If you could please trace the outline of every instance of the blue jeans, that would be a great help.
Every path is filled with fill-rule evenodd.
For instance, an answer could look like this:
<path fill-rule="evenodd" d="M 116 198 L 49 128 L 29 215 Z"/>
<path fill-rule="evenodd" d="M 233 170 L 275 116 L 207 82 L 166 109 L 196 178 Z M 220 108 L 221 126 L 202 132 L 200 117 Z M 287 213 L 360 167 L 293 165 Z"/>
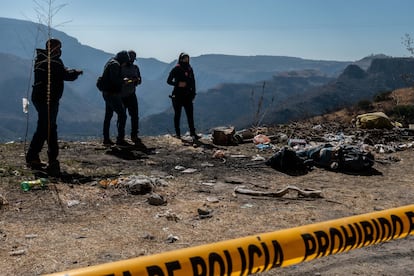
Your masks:
<path fill-rule="evenodd" d="M 48 155 L 49 163 L 56 161 L 59 153 L 57 131 L 57 117 L 59 106 L 59 102 L 51 102 L 49 108 L 46 102 L 40 102 L 34 101 L 33 104 L 37 111 L 38 115 L 37 127 L 29 147 L 26 157 L 27 161 L 39 160 L 39 155 L 44 145 L 45 141 L 47 141 L 48 147 Z"/>
<path fill-rule="evenodd" d="M 127 116 L 125 107 L 120 96 L 107 94 L 108 93 L 103 93 L 103 97 L 105 101 L 105 115 L 103 127 L 103 135 L 105 140 L 110 138 L 109 132 L 110 126 L 110 122 L 113 116 L 113 112 L 117 113 L 117 128 L 118 132 L 117 141 L 122 141 L 125 137 L 125 128 Z"/>

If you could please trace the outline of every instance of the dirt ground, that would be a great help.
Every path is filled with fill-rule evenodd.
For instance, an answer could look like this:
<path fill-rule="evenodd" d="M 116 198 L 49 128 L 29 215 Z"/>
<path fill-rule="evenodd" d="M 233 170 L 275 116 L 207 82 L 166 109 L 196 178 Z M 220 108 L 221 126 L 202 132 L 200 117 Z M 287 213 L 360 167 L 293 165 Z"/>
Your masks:
<path fill-rule="evenodd" d="M 0 144 L 0 172 L 1 176 L 0 197 L 0 275 L 37 275 L 61 271 L 162 252 L 320 222 L 344 217 L 413 204 L 414 156 L 411 146 L 412 136 L 401 137 L 401 132 L 386 132 L 382 131 L 367 133 L 358 131 L 350 133 L 357 139 L 369 140 L 373 144 L 381 143 L 393 146 L 400 145 L 400 151 L 375 154 L 374 172 L 367 175 L 349 174 L 316 168 L 304 175 L 293 176 L 279 172 L 252 158 L 260 156 L 266 159 L 273 155 L 274 149 L 259 150 L 253 143 L 246 143 L 235 146 L 216 146 L 207 139 L 201 139 L 197 145 L 190 145 L 170 136 L 143 137 L 143 142 L 152 152 L 131 151 L 127 154 L 116 149 L 105 149 L 98 141 L 80 142 L 60 141 L 60 157 L 63 173 L 62 177 L 53 179 L 46 189 L 25 192 L 20 189 L 20 181 L 32 179 L 40 175 L 26 168 L 24 162 L 24 142 Z M 414 236 L 323 258 L 285 268 L 276 268 L 261 275 L 414 275 Z M 134 195 L 120 184 L 124 178 L 132 175 L 150 178 L 157 183 L 154 191 L 166 200 L 166 204 L 159 206 L 148 204 L 149 195 Z M 276 191 L 291 185 L 304 189 L 309 188 L 322 191 L 323 198 L 300 198 L 293 192 L 279 198 L 273 198 L 234 194 L 235 187 L 241 185 L 253 190 Z M 309 141 L 323 140 L 327 133 L 337 135 L 337 129 L 325 128 L 309 132 L 309 127 L 287 126 L 274 130 L 274 134 L 284 133 L 290 137 L 303 138 Z M 211 216 L 201 219 L 197 209 L 210 210 Z M 224 150 L 225 158 L 214 158 L 213 154 L 218 150 Z M 273 143 L 278 148 L 287 143 L 282 141 Z M 179 240 L 171 242 L 172 237 Z M 342 134 L 349 135 L 344 129 Z"/>

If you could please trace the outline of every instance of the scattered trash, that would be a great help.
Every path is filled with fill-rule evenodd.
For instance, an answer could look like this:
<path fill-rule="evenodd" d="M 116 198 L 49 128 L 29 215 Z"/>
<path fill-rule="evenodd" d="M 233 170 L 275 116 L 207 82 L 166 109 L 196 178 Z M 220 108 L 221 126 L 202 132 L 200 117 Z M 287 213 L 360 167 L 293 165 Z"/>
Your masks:
<path fill-rule="evenodd" d="M 212 187 L 216 184 L 215 183 L 209 182 L 203 182 L 198 185 L 201 185 L 211 187 Z"/>
<path fill-rule="evenodd" d="M 267 149 L 271 149 L 272 147 L 272 145 L 270 144 L 258 144 L 257 143 L 256 148 L 262 151 Z"/>
<path fill-rule="evenodd" d="M 113 187 L 118 185 L 118 179 L 112 179 L 114 180 L 108 179 L 103 179 L 105 180 L 101 180 L 97 183 L 101 186 L 100 187 L 107 189 L 105 188 Z"/>
<path fill-rule="evenodd" d="M 80 201 L 78 200 L 68 200 L 67 205 L 69 207 L 70 207 L 80 204 Z"/>
<path fill-rule="evenodd" d="M 127 177 L 122 177 L 115 179 L 107 179 L 101 180 L 97 183 L 103 188 L 125 188 L 128 193 L 135 195 L 142 195 L 150 193 L 153 191 L 155 186 L 168 186 L 168 184 L 165 180 L 153 177 L 149 177 L 144 175 L 131 175 Z"/>
<path fill-rule="evenodd" d="M 213 154 L 213 158 L 220 159 L 222 159 L 226 157 L 226 155 L 224 151 L 222 150 L 216 150 Z"/>
<path fill-rule="evenodd" d="M 267 144 L 271 142 L 270 138 L 267 136 L 263 134 L 260 134 L 256 135 L 253 139 L 253 143 L 257 145 L 258 144 Z"/>
<path fill-rule="evenodd" d="M 44 178 L 38 178 L 40 179 L 26 181 L 22 181 L 21 184 L 21 189 L 24 191 L 29 191 L 35 188 L 39 188 L 44 189 L 47 185 L 49 183 L 48 179 Z"/>
<path fill-rule="evenodd" d="M 254 133 L 251 129 L 242 129 L 244 130 L 237 131 L 235 135 L 234 136 L 236 140 L 239 144 L 249 142 L 251 142 L 254 137 L 255 134 Z"/>
<path fill-rule="evenodd" d="M 302 146 L 306 146 L 306 144 L 307 144 L 305 139 L 289 139 L 288 141 L 288 145 L 289 147 Z"/>
<path fill-rule="evenodd" d="M 22 98 L 22 103 L 23 113 L 27 114 L 28 112 L 29 102 L 27 98 L 25 97 Z"/>
<path fill-rule="evenodd" d="M 390 119 L 385 113 L 381 112 L 374 112 L 372 113 L 367 113 L 359 115 L 356 117 L 355 122 L 357 128 L 368 129 L 391 129 L 395 127 L 402 127 L 401 123 L 391 121 Z"/>
<path fill-rule="evenodd" d="M 309 188 L 301 189 L 295 186 L 290 186 L 290 185 L 285 188 L 275 192 L 255 191 L 256 190 L 245 189 L 244 186 L 239 186 L 234 189 L 235 194 L 236 193 L 243 194 L 255 196 L 281 197 L 282 197 L 291 191 L 295 191 L 298 193 L 298 197 L 317 198 L 322 198 L 324 197 L 320 194 L 323 193 L 319 190 L 311 189 Z"/>
<path fill-rule="evenodd" d="M 243 154 L 233 154 L 229 156 L 232 158 L 246 158 L 249 157 Z"/>
<path fill-rule="evenodd" d="M 214 203 L 218 203 L 219 201 L 220 200 L 216 197 L 210 196 L 211 197 L 207 197 L 206 200 L 209 202 Z"/>
<path fill-rule="evenodd" d="M 182 171 L 186 169 L 185 167 L 178 165 L 174 167 L 175 170 Z"/>
<path fill-rule="evenodd" d="M 263 157 L 259 155 L 255 155 L 257 156 L 252 157 L 251 161 L 264 161 L 267 160 Z"/>
<path fill-rule="evenodd" d="M 320 131 L 324 129 L 323 128 L 322 125 L 319 124 L 314 126 L 311 128 L 314 130 Z"/>
<path fill-rule="evenodd" d="M 17 256 L 24 255 L 26 254 L 26 250 L 24 249 L 20 250 L 18 250 L 10 252 L 9 253 L 10 256 Z"/>
<path fill-rule="evenodd" d="M 177 236 L 175 236 L 171 234 L 169 234 L 166 240 L 167 243 L 173 243 L 179 240 L 179 237 Z"/>

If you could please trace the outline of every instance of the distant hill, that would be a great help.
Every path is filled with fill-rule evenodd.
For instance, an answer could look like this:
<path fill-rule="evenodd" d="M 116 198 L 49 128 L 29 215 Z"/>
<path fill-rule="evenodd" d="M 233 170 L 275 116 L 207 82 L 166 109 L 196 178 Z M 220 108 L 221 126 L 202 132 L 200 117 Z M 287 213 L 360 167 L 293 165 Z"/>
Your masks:
<path fill-rule="evenodd" d="M 291 114 L 292 102 L 313 97 L 319 89 L 328 91 L 329 84 L 350 64 L 361 65 L 364 70 L 377 56 L 368 57 L 360 61 L 350 62 L 311 60 L 293 57 L 275 56 L 238 56 L 209 54 L 190 58 L 196 75 L 198 95 L 196 102 L 196 116 L 200 128 L 205 129 L 218 124 L 248 125 L 259 118 L 263 122 L 273 122 L 292 119 L 308 113 L 305 108 Z M 28 21 L 4 18 L 0 18 L 0 36 L 2 40 L 0 47 L 0 67 L 4 72 L 0 77 L 0 89 L 7 92 L 0 94 L 0 100 L 8 105 L 0 114 L 1 121 L 0 134 L 3 140 L 17 139 L 23 135 L 27 120 L 21 109 L 21 98 L 30 94 L 33 51 L 37 48 L 43 48 L 46 40 L 45 26 Z M 104 101 L 95 86 L 96 78 L 101 74 L 104 64 L 113 54 L 81 44 L 77 39 L 56 30 L 52 30 L 52 36 L 59 38 L 64 43 L 62 59 L 67 67 L 84 69 L 84 74 L 75 82 L 67 83 L 59 112 L 59 133 L 61 137 L 81 139 L 85 137 L 100 136 L 104 109 Z M 151 58 L 137 58 L 143 78 L 143 83 L 138 88 L 138 93 L 142 134 L 151 133 L 165 133 L 171 129 L 171 104 L 168 96 L 173 88 L 166 84 L 167 75 L 177 61 L 167 63 Z M 29 132 L 33 129 L 36 114 L 31 106 L 29 114 Z M 280 116 L 278 107 L 282 104 L 285 109 L 282 113 L 287 115 Z M 257 103 L 263 100 L 261 110 L 257 111 Z M 324 108 L 330 109 L 329 105 Z"/>
<path fill-rule="evenodd" d="M 380 58 L 374 60 L 366 71 L 355 64 L 351 64 L 336 78 L 326 76 L 317 71 L 308 70 L 300 72 L 296 71 L 280 73 L 265 81 L 252 84 L 225 84 L 210 90 L 206 93 L 196 96 L 195 111 L 196 124 L 200 130 L 205 131 L 219 125 L 232 125 L 238 128 L 250 127 L 258 122 L 269 125 L 285 123 L 331 112 L 344 107 L 351 106 L 362 100 L 372 101 L 375 94 L 413 85 L 407 81 L 407 76 L 414 76 L 414 58 Z M 147 117 L 143 122 L 150 134 L 160 133 L 167 124 L 162 125 L 154 122 L 159 121 L 168 122 L 171 130 L 172 111 L 168 110 L 162 114 Z M 185 128 L 186 126 L 185 117 L 182 121 Z M 160 125 L 160 129 L 155 128 Z"/>

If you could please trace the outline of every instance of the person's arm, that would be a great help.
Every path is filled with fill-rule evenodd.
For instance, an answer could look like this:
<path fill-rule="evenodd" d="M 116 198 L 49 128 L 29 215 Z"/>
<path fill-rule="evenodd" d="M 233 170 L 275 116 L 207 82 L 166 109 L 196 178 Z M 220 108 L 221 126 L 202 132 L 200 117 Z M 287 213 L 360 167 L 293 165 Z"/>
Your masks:
<path fill-rule="evenodd" d="M 83 71 L 74 69 L 69 69 L 65 67 L 61 59 L 52 59 L 51 62 L 52 70 L 57 77 L 62 79 L 65 81 L 73 81 L 77 79 L 79 75 L 83 73 Z"/>
<path fill-rule="evenodd" d="M 190 84 L 189 82 L 190 89 L 192 96 L 193 100 L 195 98 L 196 94 L 196 85 L 194 73 L 192 69 L 191 68 L 191 73 Z"/>
<path fill-rule="evenodd" d="M 136 86 L 142 83 L 142 80 L 139 68 L 136 64 L 135 66 L 137 73 L 137 78 L 135 82 L 135 84 Z"/>
<path fill-rule="evenodd" d="M 176 86 L 175 68 L 171 70 L 167 79 L 167 82 L 169 85 Z"/>
<path fill-rule="evenodd" d="M 64 75 L 64 80 L 67 81 L 73 81 L 77 79 L 79 75 L 83 74 L 83 71 L 81 70 L 71 69 L 65 68 Z"/>

